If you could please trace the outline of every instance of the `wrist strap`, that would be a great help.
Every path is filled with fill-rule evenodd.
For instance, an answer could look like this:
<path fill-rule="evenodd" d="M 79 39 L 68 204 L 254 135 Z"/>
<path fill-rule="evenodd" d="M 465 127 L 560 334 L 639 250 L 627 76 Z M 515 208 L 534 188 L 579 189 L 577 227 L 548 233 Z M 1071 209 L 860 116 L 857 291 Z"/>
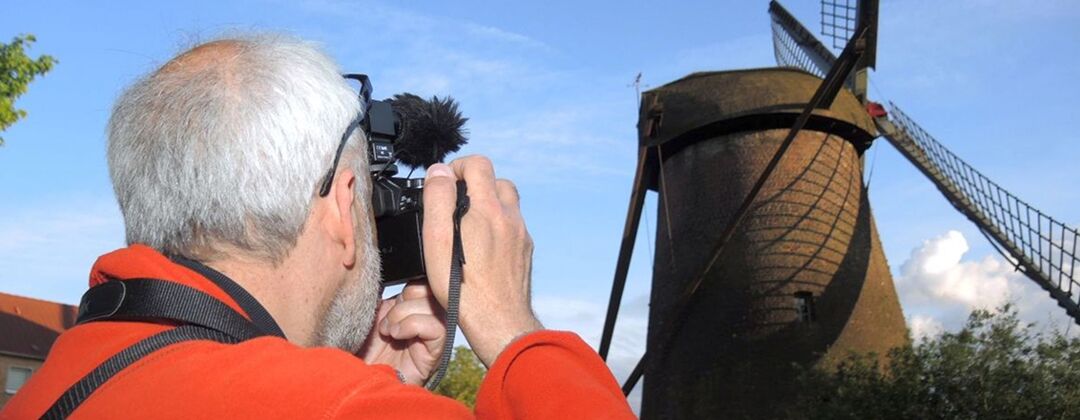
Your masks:
<path fill-rule="evenodd" d="M 438 368 L 425 385 L 426 388 L 433 391 L 445 376 L 454 347 L 454 342 L 458 321 L 458 315 L 461 283 L 463 279 L 462 267 L 465 262 L 460 226 L 461 220 L 469 209 L 470 202 L 465 181 L 459 180 L 457 184 L 457 195 L 456 208 L 453 216 L 454 220 L 453 245 L 449 282 L 447 311 L 446 316 L 446 337 L 443 350 Z"/>

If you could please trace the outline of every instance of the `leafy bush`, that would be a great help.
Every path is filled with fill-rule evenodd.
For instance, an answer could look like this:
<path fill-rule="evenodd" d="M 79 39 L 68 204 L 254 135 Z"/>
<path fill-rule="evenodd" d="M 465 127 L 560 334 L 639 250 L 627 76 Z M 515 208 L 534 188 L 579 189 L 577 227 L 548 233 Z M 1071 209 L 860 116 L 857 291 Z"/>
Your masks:
<path fill-rule="evenodd" d="M 1045 334 L 1037 331 L 1034 324 L 1021 324 L 1013 306 L 1006 305 L 995 312 L 975 310 L 961 330 L 890 351 L 886 366 L 879 366 L 874 355 L 851 355 L 831 371 L 817 369 L 804 371 L 799 380 L 804 393 L 788 412 L 790 418 L 807 419 L 1080 419 L 1080 338 L 1069 339 L 1060 331 Z"/>

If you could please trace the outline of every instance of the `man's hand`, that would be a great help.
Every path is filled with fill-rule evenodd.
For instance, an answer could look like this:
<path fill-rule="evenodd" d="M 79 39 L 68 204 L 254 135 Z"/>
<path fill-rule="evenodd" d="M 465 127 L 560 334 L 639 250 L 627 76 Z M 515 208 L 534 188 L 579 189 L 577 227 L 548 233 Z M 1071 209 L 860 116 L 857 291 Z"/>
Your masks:
<path fill-rule="evenodd" d="M 486 157 L 470 156 L 453 161 L 449 165 L 437 164 L 428 168 L 423 197 L 424 203 L 424 252 L 429 281 L 435 296 L 443 307 L 447 306 L 449 278 L 453 238 L 453 216 L 456 204 L 456 180 L 465 179 L 471 206 L 461 221 L 461 234 L 465 259 L 460 304 L 460 327 L 477 356 L 485 365 L 490 366 L 506 346 L 517 337 L 543 328 L 532 312 L 530 297 L 530 282 L 533 244 L 520 213 L 518 192 L 510 181 L 495 178 L 493 166 Z"/>
<path fill-rule="evenodd" d="M 423 283 L 409 283 L 399 295 L 380 302 L 375 323 L 367 340 L 358 354 L 368 364 L 388 364 L 401 373 L 407 384 L 422 385 L 436 368 L 441 356 L 445 339 L 445 312 L 434 297 L 429 286 Z"/>

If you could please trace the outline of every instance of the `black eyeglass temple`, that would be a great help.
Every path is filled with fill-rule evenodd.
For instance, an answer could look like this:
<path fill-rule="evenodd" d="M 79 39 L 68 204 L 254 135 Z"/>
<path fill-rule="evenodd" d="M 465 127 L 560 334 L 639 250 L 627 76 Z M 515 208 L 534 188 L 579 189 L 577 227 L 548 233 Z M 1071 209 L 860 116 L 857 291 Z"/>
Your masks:
<path fill-rule="evenodd" d="M 343 135 L 336 151 L 332 166 L 325 176 L 319 191 L 319 197 L 324 197 L 328 195 L 341 157 L 346 144 L 351 135 L 360 124 L 361 117 L 359 116 L 349 124 L 349 126 Z"/>

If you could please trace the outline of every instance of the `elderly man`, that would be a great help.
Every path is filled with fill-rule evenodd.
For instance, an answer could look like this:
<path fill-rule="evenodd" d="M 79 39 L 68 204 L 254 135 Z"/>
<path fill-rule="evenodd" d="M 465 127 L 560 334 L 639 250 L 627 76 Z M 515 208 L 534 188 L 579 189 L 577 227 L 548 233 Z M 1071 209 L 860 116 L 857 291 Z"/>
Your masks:
<path fill-rule="evenodd" d="M 331 60 L 309 44 L 284 37 L 268 36 L 214 41 L 185 52 L 127 89 L 117 101 L 108 128 L 108 162 L 130 246 L 100 257 L 90 273 L 91 292 L 125 302 L 126 318 L 105 306 L 82 307 L 84 322 L 60 336 L 44 365 L 0 413 L 1 418 L 75 417 L 86 418 L 354 418 L 468 418 L 474 416 L 462 405 L 419 387 L 436 370 L 445 336 L 444 308 L 447 303 L 457 179 L 466 181 L 472 206 L 460 223 L 466 260 L 461 294 L 460 327 L 478 357 L 490 369 L 478 394 L 475 416 L 487 418 L 586 418 L 633 417 L 613 377 L 595 353 L 573 333 L 545 331 L 531 311 L 529 291 L 532 244 L 519 211 L 517 191 L 510 182 L 496 178 L 490 161 L 478 156 L 428 167 L 424 200 L 424 234 L 429 284 L 409 284 L 398 297 L 380 301 L 380 261 L 374 244 L 365 140 L 360 133 L 349 138 L 337 171 L 326 177 L 344 132 L 363 109 Z M 167 303 L 154 312 L 139 306 L 155 298 Z M 222 319 L 243 324 L 235 332 Z M 322 182 L 330 182 L 327 194 L 318 193 Z"/>

